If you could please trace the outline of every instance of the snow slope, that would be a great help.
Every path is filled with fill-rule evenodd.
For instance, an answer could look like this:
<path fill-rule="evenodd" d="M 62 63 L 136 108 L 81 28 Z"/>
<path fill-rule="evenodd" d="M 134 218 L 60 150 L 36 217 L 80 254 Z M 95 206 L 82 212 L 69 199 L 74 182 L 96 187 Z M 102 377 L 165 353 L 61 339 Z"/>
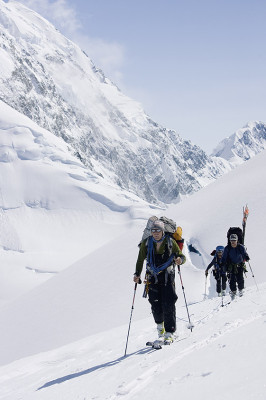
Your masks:
<path fill-rule="evenodd" d="M 55 350 L 19 360 L 0 368 L 0 398 L 4 400 L 49 400 L 53 399 L 76 400 L 88 400 L 97 399 L 104 400 L 129 399 L 133 400 L 141 398 L 151 400 L 163 398 L 189 400 L 195 398 L 202 400 L 216 399 L 221 400 L 252 400 L 264 400 L 266 393 L 264 363 L 266 324 L 266 285 L 261 283 L 258 291 L 253 288 L 247 289 L 245 296 L 221 308 L 221 300 L 217 298 L 203 301 L 189 307 L 196 325 L 192 334 L 185 326 L 186 313 L 184 307 L 179 306 L 179 316 L 183 319 L 178 322 L 179 339 L 174 344 L 159 351 L 145 347 L 145 342 L 154 332 L 154 325 L 150 317 L 140 321 L 133 320 L 127 356 L 123 357 L 127 329 L 126 325 L 91 336 L 83 340 Z"/>
<path fill-rule="evenodd" d="M 194 396 L 200 399 L 218 398 L 247 400 L 265 398 L 265 385 L 263 361 L 265 347 L 266 277 L 263 262 L 266 190 L 264 186 L 266 155 L 265 151 L 177 205 L 172 205 L 166 210 L 155 208 L 131 194 L 108 185 L 99 177 L 90 172 L 71 155 L 71 148 L 64 142 L 4 104 L 0 103 L 1 120 L 0 127 L 0 214 L 1 218 L 0 233 L 0 294 L 1 298 L 0 313 L 0 399 L 11 400 L 50 399 L 78 400 L 129 398 L 160 399 L 165 393 L 170 398 L 180 397 L 185 400 Z M 181 340 L 157 353 L 145 348 L 145 342 L 154 338 L 155 332 L 148 301 L 142 298 L 143 287 L 138 285 L 127 356 L 123 358 L 134 287 L 132 280 L 138 249 L 137 245 L 148 217 L 153 214 L 170 216 L 181 225 L 187 242 L 198 249 L 202 256 L 185 251 L 188 261 L 182 268 L 182 277 L 191 318 L 195 325 L 192 334 L 187 328 L 187 317 L 180 281 L 177 274 L 176 283 L 179 299 L 177 305 L 178 334 Z M 209 277 L 206 288 L 208 299 L 204 300 L 205 281 L 204 270 L 211 259 L 209 254 L 217 244 L 225 244 L 226 232 L 229 226 L 241 224 L 242 208 L 247 203 L 250 208 L 246 236 L 246 242 L 259 291 L 249 270 L 247 275 L 245 296 L 224 307 L 215 295 L 213 278 Z"/>
<path fill-rule="evenodd" d="M 265 182 L 266 153 L 263 152 L 181 203 L 170 206 L 168 210 L 152 209 L 145 203 L 127 198 L 125 192 L 117 193 L 100 183 L 91 186 L 91 197 L 98 199 L 100 190 L 101 202 L 89 202 L 90 221 L 94 217 L 97 223 L 86 226 L 98 243 L 87 248 L 87 255 L 39 285 L 1 306 L 0 311 L 0 340 L 3 345 L 0 350 L 0 398 L 7 400 L 54 399 L 134 399 L 141 397 L 147 399 L 159 399 L 164 395 L 171 399 L 177 396 L 185 400 L 195 396 L 199 399 L 238 399 L 245 400 L 265 398 L 264 364 L 266 299 L 265 270 L 262 263 L 263 255 L 263 235 L 265 223 L 264 208 L 266 195 Z M 182 268 L 182 277 L 191 318 L 195 325 L 192 334 L 187 328 L 187 317 L 180 281 L 177 274 L 176 283 L 179 299 L 177 303 L 177 332 L 180 338 L 170 347 L 156 352 L 145 348 L 145 342 L 154 338 L 155 328 L 150 311 L 148 301 L 142 298 L 143 286 L 138 286 L 137 290 L 127 356 L 123 358 L 134 289 L 132 278 L 138 250 L 137 245 L 145 224 L 145 218 L 154 213 L 158 215 L 166 214 L 182 225 L 186 240 L 198 248 L 202 255 L 193 257 L 185 250 L 188 260 Z M 215 296 L 213 278 L 209 279 L 206 287 L 208 299 L 204 300 L 205 277 L 204 270 L 211 258 L 209 254 L 217 244 L 225 244 L 225 237 L 228 226 L 241 224 L 242 207 L 246 203 L 251 207 L 247 227 L 246 242 L 259 291 L 249 271 L 247 275 L 245 296 L 221 308 L 221 299 Z M 47 219 L 36 218 L 39 230 L 46 219 L 50 221 L 52 228 L 56 228 L 58 223 L 46 208 Z M 104 238 L 101 222 L 107 221 L 115 233 Z M 57 175 L 57 162 L 53 169 L 52 179 L 55 187 L 60 184 L 61 175 Z M 17 233 L 20 242 L 27 232 L 28 226 L 22 223 Z M 67 246 L 76 244 L 76 237 L 68 232 Z M 65 240 L 57 236 L 57 232 L 50 230 L 51 237 L 60 244 Z M 68 209 L 60 208 L 64 220 L 71 219 Z M 127 209 L 121 208 L 107 207 L 111 204 L 122 205 Z M 81 223 L 80 219 L 76 219 L 72 226 Z M 42 258 L 41 252 L 36 252 L 40 262 Z M 27 207 L 31 213 L 37 211 L 31 207 Z M 84 181 L 77 180 L 78 184 L 84 185 Z M 3 207 L 3 212 L 13 213 Z M 1 256 L 7 251 L 3 247 Z M 75 189 L 70 185 L 70 193 Z M 227 294 L 225 302 L 230 301 Z"/>
<path fill-rule="evenodd" d="M 266 150 L 245 163 L 200 191 L 191 196 L 177 206 L 174 205 L 170 207 L 168 212 L 175 217 L 179 224 L 185 228 L 185 235 L 190 243 L 194 244 L 203 256 L 198 258 L 197 263 L 199 267 L 202 261 L 205 265 L 210 259 L 209 253 L 218 245 L 226 245 L 226 232 L 230 226 L 242 226 L 242 209 L 247 203 L 251 212 L 247 222 L 247 226 L 245 242 L 248 252 L 251 258 L 251 264 L 256 268 L 256 276 L 259 282 L 266 282 L 266 270 L 263 265 L 262 250 L 264 246 L 264 232 L 266 224 L 265 210 L 266 198 L 265 182 L 266 182 Z"/>
<path fill-rule="evenodd" d="M 0 284 L 1 302 L 13 299 L 51 277 L 77 260 L 116 237 L 131 224 L 131 218 L 135 216 L 131 205 L 137 204 L 141 207 L 148 207 L 146 203 L 128 192 L 115 189 L 88 169 L 71 154 L 71 148 L 64 141 L 38 126 L 29 119 L 0 101 L 0 222 L 0 252 L 1 256 L 0 275 Z M 105 233 L 99 237 L 94 233 L 100 228 Z"/>

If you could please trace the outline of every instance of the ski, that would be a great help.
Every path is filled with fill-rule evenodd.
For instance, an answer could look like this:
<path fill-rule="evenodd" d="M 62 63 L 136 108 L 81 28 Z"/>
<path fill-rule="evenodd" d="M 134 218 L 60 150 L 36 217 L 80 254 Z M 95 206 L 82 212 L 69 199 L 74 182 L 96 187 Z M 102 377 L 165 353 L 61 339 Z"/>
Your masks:
<path fill-rule="evenodd" d="M 176 342 L 178 342 L 187 339 L 187 337 L 180 337 L 182 338 L 177 338 L 172 342 L 160 340 L 150 341 L 146 342 L 146 346 L 151 347 L 157 350 L 162 349 L 163 346 L 165 346 L 173 344 Z"/>
<path fill-rule="evenodd" d="M 157 340 L 153 341 L 148 341 L 146 344 L 146 346 L 152 347 L 152 348 L 157 350 L 162 349 L 163 344 L 164 346 L 164 341 L 160 340 Z"/>
<path fill-rule="evenodd" d="M 242 222 L 243 238 L 243 246 L 244 244 L 245 234 L 246 226 L 246 222 L 249 214 L 249 210 L 247 204 L 244 208 L 243 206 L 243 218 Z"/>

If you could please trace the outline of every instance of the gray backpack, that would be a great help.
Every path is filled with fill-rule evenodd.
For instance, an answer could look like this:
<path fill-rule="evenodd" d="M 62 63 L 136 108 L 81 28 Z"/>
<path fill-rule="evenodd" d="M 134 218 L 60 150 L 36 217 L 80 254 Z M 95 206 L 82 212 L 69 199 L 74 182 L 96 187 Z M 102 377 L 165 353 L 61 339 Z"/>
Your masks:
<path fill-rule="evenodd" d="M 160 221 L 164 222 L 165 229 L 165 233 L 169 233 L 173 234 L 176 230 L 177 228 L 176 224 L 173 220 L 168 218 L 164 216 L 159 218 L 155 216 L 153 216 L 148 219 L 148 220 L 142 236 L 141 242 L 151 236 L 151 228 L 156 220 L 160 220 Z"/>

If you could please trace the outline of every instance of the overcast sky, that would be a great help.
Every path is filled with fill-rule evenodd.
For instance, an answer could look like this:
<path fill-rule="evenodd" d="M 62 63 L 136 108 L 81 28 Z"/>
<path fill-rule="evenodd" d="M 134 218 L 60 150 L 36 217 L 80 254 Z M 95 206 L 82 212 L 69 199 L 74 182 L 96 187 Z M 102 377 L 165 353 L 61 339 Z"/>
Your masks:
<path fill-rule="evenodd" d="M 250 121 L 258 120 L 266 122 L 266 0 L 73 0 L 21 0 L 20 2 L 35 10 L 49 20 L 66 36 L 81 46 L 95 64 L 127 95 L 142 103 L 144 109 L 152 119 L 168 128 L 175 129 L 183 138 L 188 139 L 210 153 L 220 140 L 230 135 Z"/>

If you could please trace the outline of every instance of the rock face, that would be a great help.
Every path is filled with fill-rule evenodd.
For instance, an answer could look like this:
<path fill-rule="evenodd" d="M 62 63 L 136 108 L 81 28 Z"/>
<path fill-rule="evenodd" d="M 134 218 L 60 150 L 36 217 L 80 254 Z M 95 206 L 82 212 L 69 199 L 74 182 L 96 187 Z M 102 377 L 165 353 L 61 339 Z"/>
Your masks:
<path fill-rule="evenodd" d="M 92 172 L 104 177 L 109 182 L 134 193 L 145 200 L 155 203 L 162 202 L 167 203 L 179 201 L 181 197 L 196 191 L 232 168 L 232 164 L 223 158 L 223 152 L 218 156 L 208 156 L 202 149 L 183 139 L 175 131 L 166 129 L 154 122 L 143 110 L 140 104 L 124 95 L 92 62 L 81 49 L 58 32 L 48 21 L 19 3 L 8 3 L 0 2 L 0 35 L 1 39 L 0 58 L 0 99 L 18 111 L 29 117 L 40 126 L 61 137 L 68 143 L 70 151 L 86 165 Z"/>

